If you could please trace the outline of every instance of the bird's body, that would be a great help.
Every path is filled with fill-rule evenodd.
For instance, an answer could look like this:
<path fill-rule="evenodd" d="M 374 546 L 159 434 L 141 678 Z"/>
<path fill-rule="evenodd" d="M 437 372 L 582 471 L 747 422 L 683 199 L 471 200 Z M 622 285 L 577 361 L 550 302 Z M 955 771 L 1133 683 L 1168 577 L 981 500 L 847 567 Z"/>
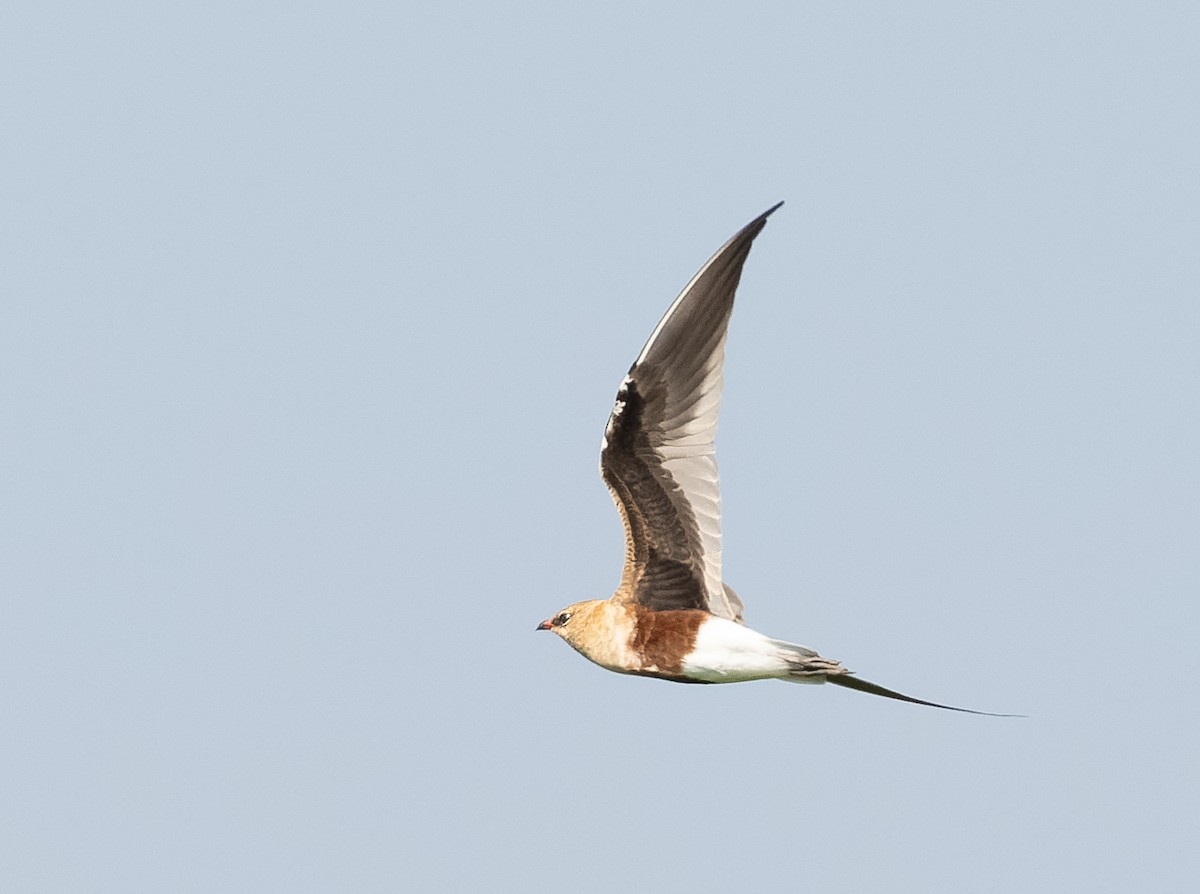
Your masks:
<path fill-rule="evenodd" d="M 778 204 L 747 225 L 712 256 L 670 306 L 620 386 L 602 441 L 601 472 L 621 515 L 626 535 L 626 557 L 621 583 L 610 599 L 579 601 L 538 625 L 538 629 L 552 630 L 588 659 L 611 671 L 692 683 L 727 683 L 766 679 L 813 683 L 828 682 L 903 701 L 965 711 L 907 696 L 858 678 L 840 664 L 804 646 L 768 637 L 744 625 L 742 602 L 721 576 L 721 513 L 714 440 L 722 390 L 724 346 L 736 288 L 751 245 Z"/>
<path fill-rule="evenodd" d="M 770 638 L 744 625 L 697 609 L 652 610 L 636 603 L 626 604 L 607 599 L 578 603 L 565 610 L 571 617 L 555 627 L 554 619 L 544 623 L 557 630 L 572 647 L 597 664 L 611 671 L 693 683 L 727 683 L 774 678 L 813 682 L 827 674 L 844 672 L 838 662 L 823 658 L 808 648 Z"/>

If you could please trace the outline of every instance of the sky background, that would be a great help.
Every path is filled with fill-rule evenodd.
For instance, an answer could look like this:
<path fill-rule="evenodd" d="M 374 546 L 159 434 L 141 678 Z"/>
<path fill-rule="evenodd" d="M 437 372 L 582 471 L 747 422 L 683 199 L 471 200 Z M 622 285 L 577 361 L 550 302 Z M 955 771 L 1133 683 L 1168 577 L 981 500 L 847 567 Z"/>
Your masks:
<path fill-rule="evenodd" d="M 1200 871 L 1200 720 L 1196 715 L 1200 584 L 1200 8 L 1193 4 L 512 3 L 14 3 L 0 17 L 0 886 L 6 891 L 857 891 L 1193 891 Z M 739 227 L 782 198 L 747 263 L 731 328 L 719 445 L 725 509 L 725 572 L 755 629 L 814 647 L 878 683 L 936 701 L 1030 716 L 1003 720 L 918 708 L 828 687 L 677 685 L 604 673 L 534 626 L 572 600 L 609 594 L 620 576 L 622 530 L 596 469 L 601 432 L 619 381 L 664 310 L 701 263 Z"/>

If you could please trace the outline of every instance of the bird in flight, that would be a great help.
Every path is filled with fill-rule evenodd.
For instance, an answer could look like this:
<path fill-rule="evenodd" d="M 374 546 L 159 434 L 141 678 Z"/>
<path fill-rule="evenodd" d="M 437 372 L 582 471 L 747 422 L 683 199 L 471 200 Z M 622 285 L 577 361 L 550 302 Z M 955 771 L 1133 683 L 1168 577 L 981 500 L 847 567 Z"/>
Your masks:
<path fill-rule="evenodd" d="M 722 394 L 724 347 L 736 289 L 751 245 L 781 201 L 745 226 L 713 255 L 670 306 L 621 383 L 602 440 L 600 471 L 622 517 L 625 535 L 625 561 L 620 585 L 610 598 L 574 602 L 536 627 L 554 632 L 585 657 L 608 670 L 687 683 L 729 683 L 762 679 L 832 684 L 906 702 L 975 714 L 987 713 L 944 705 L 909 696 L 867 681 L 808 647 L 766 636 L 744 625 L 742 600 L 723 580 L 719 483 L 714 441 Z"/>

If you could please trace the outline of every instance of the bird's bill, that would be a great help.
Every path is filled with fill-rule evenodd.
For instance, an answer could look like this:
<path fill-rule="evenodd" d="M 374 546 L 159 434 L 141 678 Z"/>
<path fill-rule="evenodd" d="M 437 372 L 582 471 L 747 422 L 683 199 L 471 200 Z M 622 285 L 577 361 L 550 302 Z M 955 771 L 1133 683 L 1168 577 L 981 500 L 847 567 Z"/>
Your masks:
<path fill-rule="evenodd" d="M 548 620 L 544 620 L 537 625 L 536 630 L 547 630 L 551 629 L 552 625 L 551 620 L 547 619 Z"/>

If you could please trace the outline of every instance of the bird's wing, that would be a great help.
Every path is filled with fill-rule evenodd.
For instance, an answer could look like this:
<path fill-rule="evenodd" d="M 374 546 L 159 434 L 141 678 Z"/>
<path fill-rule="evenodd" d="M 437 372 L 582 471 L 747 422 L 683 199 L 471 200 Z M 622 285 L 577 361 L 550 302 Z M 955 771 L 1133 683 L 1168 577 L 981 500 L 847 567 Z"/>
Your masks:
<path fill-rule="evenodd" d="M 619 602 L 635 602 L 655 610 L 702 609 L 721 617 L 742 622 L 741 600 L 722 583 L 720 493 L 714 441 L 723 383 L 724 344 L 735 293 L 750 246 L 778 204 L 744 227 L 713 255 L 670 306 L 620 386 L 606 429 L 601 452 L 601 473 L 622 516 L 626 535 L 626 556 L 621 585 L 614 597 Z"/>

